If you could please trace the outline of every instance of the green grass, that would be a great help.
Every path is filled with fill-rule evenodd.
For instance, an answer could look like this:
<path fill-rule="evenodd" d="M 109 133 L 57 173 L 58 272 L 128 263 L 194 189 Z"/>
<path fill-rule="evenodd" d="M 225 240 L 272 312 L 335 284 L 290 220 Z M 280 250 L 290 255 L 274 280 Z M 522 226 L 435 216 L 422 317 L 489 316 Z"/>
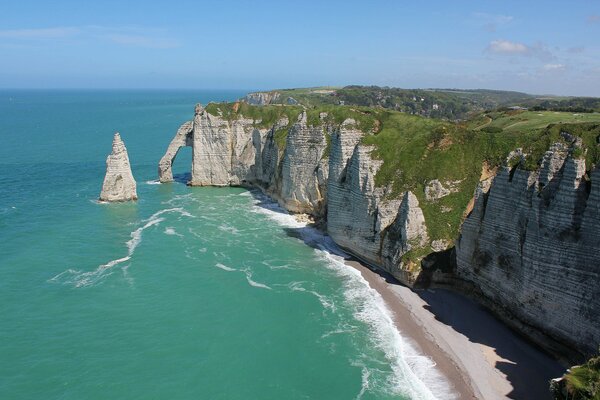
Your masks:
<path fill-rule="evenodd" d="M 242 102 L 237 103 L 209 103 L 205 108 L 208 113 L 215 116 L 219 116 L 229 121 L 241 118 L 249 118 L 255 121 L 254 126 L 261 128 L 270 128 L 283 117 L 287 117 L 289 121 L 287 127 L 278 129 L 275 133 L 275 140 L 281 152 L 285 147 L 287 135 L 292 125 L 297 122 L 299 115 L 304 109 L 300 106 L 279 105 L 281 104 L 262 106 L 252 105 Z M 312 126 L 327 124 L 339 125 L 350 117 L 356 121 L 356 127 L 366 132 L 373 132 L 377 119 L 373 110 L 363 107 L 352 107 L 328 105 L 324 105 L 306 110 L 307 114 L 307 125 Z M 328 157 L 332 140 L 326 132 L 327 145 L 323 157 Z M 324 119 L 319 118 L 321 113 L 328 114 Z"/>
<path fill-rule="evenodd" d="M 381 130 L 376 134 L 363 137 L 363 143 L 376 146 L 371 156 L 384 161 L 375 178 L 377 186 L 393 185 L 390 197 L 396 197 L 410 189 L 418 198 L 425 217 L 431 240 L 441 239 L 452 240 L 457 237 L 466 207 L 472 197 L 481 173 L 482 165 L 486 162 L 490 168 L 502 165 L 510 151 L 520 147 L 529 155 L 521 168 L 532 170 L 538 168 L 539 162 L 552 143 L 564 141 L 560 133 L 566 131 L 583 139 L 584 148 L 579 155 L 586 158 L 588 168 L 600 160 L 597 138 L 600 134 L 600 114 L 586 114 L 582 119 L 569 113 L 551 113 L 542 117 L 528 112 L 515 115 L 511 113 L 497 113 L 490 117 L 494 120 L 487 126 L 496 126 L 503 129 L 476 129 L 489 122 L 489 118 L 480 117 L 466 124 L 459 124 L 425 118 L 389 111 L 379 111 L 377 115 L 381 122 Z M 426 184 L 435 178 L 442 182 L 457 181 L 457 192 L 431 202 L 425 201 L 424 190 Z"/>
<path fill-rule="evenodd" d="M 578 400 L 591 399 L 596 400 L 600 400 L 600 357 L 596 357 L 591 359 L 582 366 L 571 368 L 570 372 L 565 376 L 567 389 L 569 393 L 569 399 Z"/>
<path fill-rule="evenodd" d="M 396 198 L 409 189 L 418 197 L 425 218 L 431 240 L 443 239 L 453 241 L 457 236 L 467 207 L 479 180 L 483 164 L 487 163 L 490 168 L 503 165 L 509 152 L 520 147 L 528 155 L 524 164 L 518 167 L 530 170 L 538 168 L 540 160 L 551 145 L 556 142 L 564 142 L 560 132 L 568 132 L 583 139 L 583 148 L 574 151 L 573 156 L 585 158 L 589 169 L 600 160 L 600 150 L 597 143 L 600 132 L 600 113 L 581 114 L 564 112 L 500 111 L 481 113 L 463 124 L 407 114 L 379 107 L 339 106 L 322 101 L 318 106 L 310 107 L 281 105 L 253 106 L 243 103 L 210 103 L 206 108 L 210 114 L 219 115 L 228 120 L 244 117 L 254 119 L 256 127 L 269 128 L 284 116 L 288 118 L 289 124 L 275 132 L 275 141 L 280 151 L 284 151 L 289 130 L 304 109 L 307 113 L 307 124 L 312 127 L 325 123 L 337 126 L 350 117 L 356 121 L 356 127 L 365 133 L 363 143 L 375 146 L 371 156 L 384 161 L 375 178 L 376 186 L 391 186 L 390 198 Z M 457 191 L 435 201 L 425 201 L 424 189 L 428 182 L 437 178 L 446 186 L 449 181 L 456 182 Z M 282 102 L 289 96 L 329 99 L 329 94 L 314 94 L 315 90 L 328 90 L 323 88 L 280 90 Z M 331 139 L 326 132 L 327 144 L 323 157 L 329 157 Z M 422 251 L 414 250 L 406 259 L 420 258 Z"/>
<path fill-rule="evenodd" d="M 600 114 L 596 113 L 572 113 L 566 112 L 538 111 L 511 111 L 507 112 L 494 112 L 484 114 L 493 120 L 487 126 L 500 128 L 506 132 L 524 132 L 544 128 L 550 124 L 565 123 L 572 123 L 595 122 L 600 121 Z M 468 124 L 471 128 L 475 124 L 479 123 L 479 120 L 475 120 Z"/>
<path fill-rule="evenodd" d="M 263 128 L 267 128 L 271 127 L 280 119 L 284 117 L 288 118 L 290 126 L 297 121 L 298 117 L 302 111 L 302 107 L 298 106 L 286 106 L 276 105 L 260 106 L 250 105 L 243 102 L 237 103 L 210 103 L 205 107 L 206 111 L 212 115 L 219 116 L 229 121 L 242 117 L 253 119 L 256 127 Z"/>

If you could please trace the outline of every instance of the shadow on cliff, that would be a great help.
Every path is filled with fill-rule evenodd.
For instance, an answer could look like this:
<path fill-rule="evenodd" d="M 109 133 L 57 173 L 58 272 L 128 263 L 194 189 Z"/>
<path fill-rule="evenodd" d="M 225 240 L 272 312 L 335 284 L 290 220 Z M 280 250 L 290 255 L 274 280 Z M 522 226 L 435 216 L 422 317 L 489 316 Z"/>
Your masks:
<path fill-rule="evenodd" d="M 173 180 L 178 183 L 180 183 L 187 184 L 190 180 L 191 182 L 191 172 L 185 172 L 187 173 L 182 173 L 174 174 L 173 176 Z"/>
<path fill-rule="evenodd" d="M 469 341 L 489 347 L 485 355 L 495 360 L 495 367 L 504 374 L 511 383 L 513 388 L 508 397 L 515 399 L 550 399 L 549 380 L 562 375 L 564 368 L 555 360 L 526 340 L 500 321 L 486 309 L 465 296 L 444 289 L 416 290 L 420 298 L 428 304 L 423 307 L 434 315 L 436 319 L 467 337 Z"/>
<path fill-rule="evenodd" d="M 507 396 L 513 399 L 551 399 L 549 388 L 549 380 L 561 376 L 565 369 L 560 364 L 496 318 L 490 311 L 464 295 L 444 289 L 412 289 L 426 303 L 423 307 L 434 315 L 437 320 L 463 335 L 471 342 L 480 344 L 488 348 L 486 354 L 495 361 L 494 367 L 507 377 L 513 388 Z M 342 256 L 347 260 L 362 262 L 338 247 L 327 234 L 323 233 L 312 224 L 302 227 L 281 227 L 288 236 L 301 240 L 308 246 Z M 443 272 L 450 273 L 454 266 L 448 260 L 453 254 L 451 249 L 448 254 L 434 253 L 435 257 L 428 259 Z M 257 205 L 271 211 L 289 214 L 260 192 L 251 191 L 258 201 Z M 390 284 L 401 285 L 392 275 L 380 270 L 366 266 Z M 426 287 L 431 283 L 431 276 L 425 275 L 419 278 L 417 284 Z"/>

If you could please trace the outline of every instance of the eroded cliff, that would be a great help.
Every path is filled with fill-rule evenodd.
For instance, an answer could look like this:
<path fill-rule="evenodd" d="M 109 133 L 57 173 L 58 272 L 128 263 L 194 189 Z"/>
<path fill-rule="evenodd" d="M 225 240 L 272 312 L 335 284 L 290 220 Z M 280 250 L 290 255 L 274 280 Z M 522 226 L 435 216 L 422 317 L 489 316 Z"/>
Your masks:
<path fill-rule="evenodd" d="M 112 145 L 112 153 L 107 157 L 106 164 L 106 172 L 101 192 L 99 197 L 101 201 L 110 201 L 108 202 L 122 201 L 137 200 L 136 183 L 132 174 L 127 150 L 118 132 L 114 134 Z"/>
<path fill-rule="evenodd" d="M 251 106 L 241 103 L 197 105 L 194 119 L 181 126 L 158 167 L 161 181 L 171 180 L 170 166 L 180 145 L 193 147 L 192 185 L 254 185 L 263 190 L 291 212 L 309 214 L 321 221 L 334 241 L 356 257 L 386 271 L 408 286 L 423 280 L 422 263 L 436 270 L 436 260 L 443 259 L 444 272 L 427 271 L 429 283 L 449 285 L 470 292 L 504 319 L 552 352 L 564 354 L 576 348 L 574 359 L 596 350 L 600 342 L 598 253 L 600 229 L 600 172 L 586 172 L 586 159 L 597 157 L 597 126 L 586 126 L 586 143 L 557 126 L 529 135 L 495 135 L 466 130 L 459 126 L 391 112 L 339 107 L 308 111 L 296 106 Z"/>
<path fill-rule="evenodd" d="M 585 159 L 572 157 L 577 145 L 560 143 L 553 144 L 543 157 L 539 170 L 529 171 L 516 167 L 503 167 L 493 181 L 482 183 L 476 192 L 476 200 L 473 210 L 464 223 L 456 247 L 458 277 L 472 284 L 488 306 L 503 314 L 508 321 L 549 347 L 556 346 L 555 352 L 564 353 L 577 348 L 583 356 L 596 352 L 600 341 L 600 287 L 599 283 L 600 221 L 598 210 L 600 203 L 600 175 L 596 169 L 587 177 Z"/>

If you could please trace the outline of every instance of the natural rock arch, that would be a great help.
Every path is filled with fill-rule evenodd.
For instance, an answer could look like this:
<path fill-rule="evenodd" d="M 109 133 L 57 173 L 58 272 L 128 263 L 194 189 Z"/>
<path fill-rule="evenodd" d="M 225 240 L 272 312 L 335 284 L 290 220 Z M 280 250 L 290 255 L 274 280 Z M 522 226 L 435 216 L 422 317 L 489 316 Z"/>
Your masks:
<path fill-rule="evenodd" d="M 180 149 L 186 146 L 193 147 L 193 121 L 188 121 L 180 126 L 175 136 L 170 143 L 166 152 L 159 162 L 158 173 L 160 182 L 164 183 L 173 181 L 172 165 Z"/>

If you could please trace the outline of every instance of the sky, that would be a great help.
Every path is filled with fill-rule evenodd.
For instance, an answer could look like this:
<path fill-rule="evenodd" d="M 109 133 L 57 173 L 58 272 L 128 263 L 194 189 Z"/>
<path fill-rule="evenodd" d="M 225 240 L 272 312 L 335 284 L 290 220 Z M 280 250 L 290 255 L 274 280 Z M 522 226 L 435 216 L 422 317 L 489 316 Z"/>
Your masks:
<path fill-rule="evenodd" d="M 600 96 L 600 0 L 405 1 L 401 0 L 289 1 L 284 0 L 172 1 L 152 0 L 54 1 L 0 0 L 0 88 L 112 88 L 264 89 L 360 84 L 412 88 L 483 88 L 521 91 L 538 94 Z"/>

